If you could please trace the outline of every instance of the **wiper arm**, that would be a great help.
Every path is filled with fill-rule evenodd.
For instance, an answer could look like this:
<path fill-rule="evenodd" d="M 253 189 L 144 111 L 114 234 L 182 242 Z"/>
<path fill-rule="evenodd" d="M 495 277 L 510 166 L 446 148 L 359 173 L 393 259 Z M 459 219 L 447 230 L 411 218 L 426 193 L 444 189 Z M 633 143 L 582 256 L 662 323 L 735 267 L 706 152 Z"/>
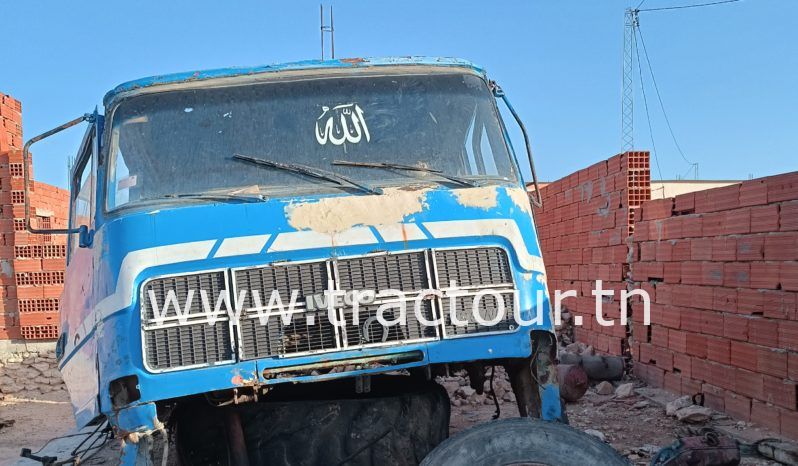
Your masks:
<path fill-rule="evenodd" d="M 258 165 L 296 173 L 319 179 L 329 181 L 340 185 L 347 184 L 369 194 L 382 194 L 382 190 L 356 181 L 342 175 L 306 165 L 293 163 L 285 163 L 238 154 L 234 154 L 233 158 Z"/>
<path fill-rule="evenodd" d="M 388 162 L 360 162 L 341 160 L 337 160 L 332 162 L 333 165 L 362 167 L 367 168 L 376 168 L 393 169 L 409 171 L 415 171 L 433 174 L 438 176 L 463 185 L 471 187 L 477 187 L 479 184 L 471 180 L 459 176 L 446 174 L 440 170 L 423 167 L 399 164 Z"/>
<path fill-rule="evenodd" d="M 262 195 L 245 195 L 226 193 L 179 193 L 177 194 L 168 194 L 157 199 L 189 199 L 204 200 L 228 202 L 247 202 L 251 203 L 265 201 Z"/>

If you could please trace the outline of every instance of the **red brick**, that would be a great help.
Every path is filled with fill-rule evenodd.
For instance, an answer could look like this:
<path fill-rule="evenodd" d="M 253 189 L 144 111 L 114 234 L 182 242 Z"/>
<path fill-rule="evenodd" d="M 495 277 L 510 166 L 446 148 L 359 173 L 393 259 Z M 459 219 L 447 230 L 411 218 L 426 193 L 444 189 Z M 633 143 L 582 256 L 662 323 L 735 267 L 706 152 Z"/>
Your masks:
<path fill-rule="evenodd" d="M 682 282 L 682 272 L 681 272 L 683 265 L 679 262 L 665 262 L 663 269 L 663 278 L 665 282 L 677 284 Z"/>
<path fill-rule="evenodd" d="M 685 284 L 698 285 L 704 284 L 702 278 L 702 263 L 698 262 L 684 262 L 677 265 L 681 265 L 681 282 Z"/>
<path fill-rule="evenodd" d="M 798 198 L 798 174 L 795 172 L 767 177 L 768 191 L 768 203 L 793 200 Z"/>
<path fill-rule="evenodd" d="M 687 334 L 681 331 L 673 329 L 668 329 L 668 337 L 667 344 L 668 348 L 675 352 L 682 353 L 687 353 Z"/>
<path fill-rule="evenodd" d="M 692 333 L 688 333 L 686 337 L 687 350 L 686 353 L 693 356 L 705 358 L 707 354 L 707 337 L 703 335 Z"/>
<path fill-rule="evenodd" d="M 642 212 L 643 220 L 661 219 L 670 217 L 673 210 L 673 198 L 665 198 L 663 199 L 653 200 L 646 202 L 642 205 Z"/>
<path fill-rule="evenodd" d="M 794 353 L 790 352 L 792 353 L 788 353 L 788 373 L 787 378 L 794 381 L 798 381 L 798 353 Z"/>
<path fill-rule="evenodd" d="M 685 354 L 677 353 L 673 353 L 673 370 L 678 373 L 685 377 L 691 377 L 691 357 Z"/>
<path fill-rule="evenodd" d="M 739 204 L 740 184 L 733 184 L 733 185 L 707 190 L 706 193 L 707 197 L 706 202 L 708 211 L 724 211 L 736 208 Z M 698 204 L 695 208 L 698 209 Z M 698 198 L 696 200 L 698 203 Z"/>
<path fill-rule="evenodd" d="M 778 433 L 780 429 L 780 411 L 776 406 L 756 400 L 752 400 L 750 416 L 750 421 L 758 425 L 771 430 Z"/>
<path fill-rule="evenodd" d="M 677 240 L 673 242 L 672 257 L 672 261 L 689 261 L 691 257 L 691 249 L 690 240 Z"/>
<path fill-rule="evenodd" d="M 726 219 L 726 212 L 715 212 L 702 215 L 702 229 L 704 237 L 709 237 L 718 236 L 724 234 L 724 230 Z"/>
<path fill-rule="evenodd" d="M 713 240 L 710 238 L 697 238 L 692 240 L 691 241 L 691 260 L 695 261 L 702 260 L 712 260 L 712 250 Z"/>
<path fill-rule="evenodd" d="M 692 396 L 702 392 L 702 386 L 701 382 L 690 378 L 686 375 L 682 374 L 681 395 L 688 395 Z"/>
<path fill-rule="evenodd" d="M 669 332 L 668 328 L 657 325 L 649 326 L 651 334 L 651 343 L 656 346 L 661 347 L 668 348 L 670 347 L 669 340 Z"/>
<path fill-rule="evenodd" d="M 682 379 L 681 375 L 671 372 L 666 371 L 664 375 L 664 389 L 673 393 L 681 394 Z"/>
<path fill-rule="evenodd" d="M 787 377 L 788 371 L 788 354 L 786 351 L 766 348 L 757 348 L 757 371 L 769 375 L 783 379 Z"/>
<path fill-rule="evenodd" d="M 713 289 L 713 302 L 712 309 L 722 311 L 735 312 L 737 305 L 737 290 L 727 288 L 717 287 Z"/>
<path fill-rule="evenodd" d="M 798 412 L 785 410 L 780 410 L 781 418 L 781 428 L 780 433 L 784 436 L 790 438 L 794 440 L 798 440 Z"/>
<path fill-rule="evenodd" d="M 730 353 L 731 355 L 731 364 L 734 366 L 750 370 L 751 371 L 757 371 L 758 355 L 758 347 L 750 344 L 732 340 Z"/>
<path fill-rule="evenodd" d="M 737 239 L 736 261 L 755 261 L 762 260 L 764 256 L 764 236 L 760 235 L 754 236 L 745 236 Z"/>
<path fill-rule="evenodd" d="M 752 288 L 765 289 L 778 289 L 780 285 L 780 274 L 781 264 L 777 262 L 752 262 L 750 266 L 750 285 Z"/>
<path fill-rule="evenodd" d="M 724 264 L 724 277 L 723 284 L 727 287 L 746 287 L 750 285 L 750 265 L 746 263 L 736 263 L 728 263 Z"/>
<path fill-rule="evenodd" d="M 748 323 L 749 319 L 742 317 L 728 314 L 724 316 L 724 337 L 734 339 L 740 341 L 747 341 L 748 337 Z"/>
<path fill-rule="evenodd" d="M 658 241 L 656 248 L 656 260 L 659 262 L 672 261 L 672 256 L 673 246 L 670 241 Z"/>
<path fill-rule="evenodd" d="M 751 212 L 750 208 L 744 208 L 742 209 L 737 209 L 726 212 L 726 216 L 723 230 L 724 234 L 746 234 L 751 232 Z"/>
<path fill-rule="evenodd" d="M 724 408 L 725 412 L 735 419 L 749 422 L 751 418 L 751 399 L 745 396 L 730 392 L 727 391 L 724 395 Z"/>
<path fill-rule="evenodd" d="M 798 261 L 789 261 L 780 263 L 779 280 L 783 290 L 790 291 L 798 291 Z"/>
<path fill-rule="evenodd" d="M 798 201 L 793 201 L 789 202 L 780 203 L 780 214 L 779 229 L 782 231 L 798 230 Z"/>
<path fill-rule="evenodd" d="M 682 212 L 693 211 L 695 208 L 695 193 L 691 193 L 681 194 L 676 196 L 674 200 L 674 210 L 678 212 Z M 765 199 L 766 197 L 766 189 L 765 191 Z"/>
<path fill-rule="evenodd" d="M 798 232 L 786 232 L 784 233 L 775 233 L 766 235 L 764 249 L 764 259 L 781 261 L 790 260 L 798 260 Z"/>
<path fill-rule="evenodd" d="M 738 300 L 736 312 L 741 314 L 756 315 L 764 315 L 764 298 L 765 290 L 760 290 L 744 288 L 740 288 L 738 291 Z"/>
<path fill-rule="evenodd" d="M 736 258 L 736 239 L 728 237 L 721 237 L 717 238 L 714 238 L 712 242 L 712 255 L 711 259 L 714 261 L 734 261 Z"/>
<path fill-rule="evenodd" d="M 778 204 L 772 204 L 772 205 L 753 207 L 751 209 L 751 233 L 776 232 L 779 228 L 779 209 Z"/>
<path fill-rule="evenodd" d="M 798 321 L 780 321 L 779 324 L 778 336 L 779 340 L 779 347 L 785 349 L 793 351 L 798 351 Z"/>
<path fill-rule="evenodd" d="M 731 344 L 730 340 L 723 338 L 707 337 L 707 358 L 713 361 L 723 364 L 731 364 L 730 353 L 730 348 Z"/>
<path fill-rule="evenodd" d="M 754 344 L 776 348 L 778 345 L 778 322 L 774 320 L 761 318 L 753 318 L 749 320 L 749 342 Z"/>
<path fill-rule="evenodd" d="M 764 395 L 764 375 L 738 368 L 734 370 L 734 391 L 752 398 L 763 399 Z"/>
<path fill-rule="evenodd" d="M 764 393 L 765 399 L 763 400 L 788 409 L 793 410 L 798 409 L 798 391 L 794 382 L 784 381 L 783 379 L 770 376 L 764 376 Z"/>
<path fill-rule="evenodd" d="M 703 236 L 702 219 L 700 215 L 690 215 L 682 217 L 682 233 L 683 237 L 688 238 L 695 238 Z"/>
<path fill-rule="evenodd" d="M 704 395 L 704 405 L 716 411 L 723 411 L 725 407 L 723 402 L 723 398 L 726 392 L 723 388 L 715 386 L 711 384 L 706 383 L 701 385 L 701 391 Z"/>
<path fill-rule="evenodd" d="M 709 311 L 703 311 L 699 313 L 701 325 L 700 328 L 702 333 L 709 335 L 719 336 L 723 336 L 723 322 L 724 324 L 723 314 L 719 312 Z"/>
<path fill-rule="evenodd" d="M 715 262 L 701 262 L 701 269 L 700 284 L 705 285 L 717 286 L 719 287 L 723 285 L 724 274 L 723 263 Z M 713 297 L 713 310 L 714 308 L 714 295 Z M 683 276 L 684 272 L 682 272 Z"/>
<path fill-rule="evenodd" d="M 750 206 L 767 204 L 767 185 L 765 181 L 760 179 L 755 180 L 744 181 L 740 186 L 739 199 L 740 206 Z"/>

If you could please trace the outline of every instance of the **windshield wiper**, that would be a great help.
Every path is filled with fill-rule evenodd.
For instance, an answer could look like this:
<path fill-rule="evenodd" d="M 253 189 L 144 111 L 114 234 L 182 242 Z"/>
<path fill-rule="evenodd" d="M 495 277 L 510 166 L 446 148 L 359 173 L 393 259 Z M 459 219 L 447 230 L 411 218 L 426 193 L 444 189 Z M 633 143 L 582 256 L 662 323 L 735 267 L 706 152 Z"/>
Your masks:
<path fill-rule="evenodd" d="M 454 175 L 450 175 L 445 173 L 440 170 L 423 167 L 399 164 L 388 162 L 360 162 L 341 160 L 337 160 L 332 162 L 333 165 L 362 167 L 367 168 L 379 168 L 421 172 L 433 174 L 438 176 L 460 184 L 471 187 L 476 187 L 480 185 L 477 182 L 461 177 Z"/>
<path fill-rule="evenodd" d="M 176 199 L 205 200 L 227 202 L 261 202 L 265 200 L 262 195 L 246 195 L 226 193 L 178 193 L 176 194 L 168 194 L 153 200 L 164 199 Z"/>
<path fill-rule="evenodd" d="M 234 154 L 233 158 L 239 160 L 246 161 L 258 165 L 278 169 L 332 182 L 341 185 L 349 185 L 367 193 L 374 194 L 383 194 L 381 189 L 372 187 L 336 173 L 323 170 L 319 168 L 295 163 L 285 163 L 238 154 Z"/>

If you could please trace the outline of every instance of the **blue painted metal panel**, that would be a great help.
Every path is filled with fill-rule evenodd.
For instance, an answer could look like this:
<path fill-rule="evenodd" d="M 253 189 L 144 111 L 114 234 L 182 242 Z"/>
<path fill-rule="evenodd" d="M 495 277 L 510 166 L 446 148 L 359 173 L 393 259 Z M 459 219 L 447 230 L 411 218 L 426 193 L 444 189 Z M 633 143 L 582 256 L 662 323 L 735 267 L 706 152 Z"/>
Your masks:
<path fill-rule="evenodd" d="M 105 95 L 103 102 L 106 107 L 110 106 L 118 95 L 122 93 L 151 86 L 190 82 L 203 80 L 270 73 L 285 71 L 348 68 L 360 68 L 405 65 L 428 65 L 446 67 L 463 67 L 470 68 L 479 73 L 483 74 L 484 70 L 475 64 L 463 59 L 443 57 L 382 57 L 380 58 L 364 58 L 321 60 L 308 60 L 295 62 L 249 67 L 233 67 L 210 70 L 191 71 L 164 75 L 158 75 L 130 81 L 119 85 Z"/>

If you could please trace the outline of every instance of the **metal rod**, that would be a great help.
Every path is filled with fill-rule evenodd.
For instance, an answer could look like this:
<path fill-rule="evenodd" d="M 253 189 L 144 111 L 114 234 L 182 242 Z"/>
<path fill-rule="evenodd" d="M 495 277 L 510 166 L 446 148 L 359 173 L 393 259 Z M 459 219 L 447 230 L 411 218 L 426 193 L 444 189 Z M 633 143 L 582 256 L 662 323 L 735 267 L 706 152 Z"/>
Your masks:
<path fill-rule="evenodd" d="M 74 119 L 48 131 L 32 138 L 26 142 L 23 148 L 23 167 L 24 189 L 24 208 L 26 229 L 31 233 L 36 234 L 67 234 L 79 232 L 79 229 L 42 229 L 34 228 L 31 223 L 30 212 L 29 187 L 30 181 L 30 176 L 28 167 L 30 159 L 30 146 L 39 141 L 85 121 L 93 121 L 94 117 L 92 114 L 85 114 L 80 117 Z"/>
<path fill-rule="evenodd" d="M 334 6 L 330 5 L 330 12 L 331 22 L 330 26 L 331 42 L 331 58 L 335 60 L 335 54 L 334 33 L 334 26 L 333 11 L 333 7 Z"/>
<path fill-rule="evenodd" d="M 320 22 L 321 44 L 321 59 L 323 62 L 324 58 L 324 36 L 325 30 L 324 25 L 323 6 L 324 5 L 320 4 Z"/>

